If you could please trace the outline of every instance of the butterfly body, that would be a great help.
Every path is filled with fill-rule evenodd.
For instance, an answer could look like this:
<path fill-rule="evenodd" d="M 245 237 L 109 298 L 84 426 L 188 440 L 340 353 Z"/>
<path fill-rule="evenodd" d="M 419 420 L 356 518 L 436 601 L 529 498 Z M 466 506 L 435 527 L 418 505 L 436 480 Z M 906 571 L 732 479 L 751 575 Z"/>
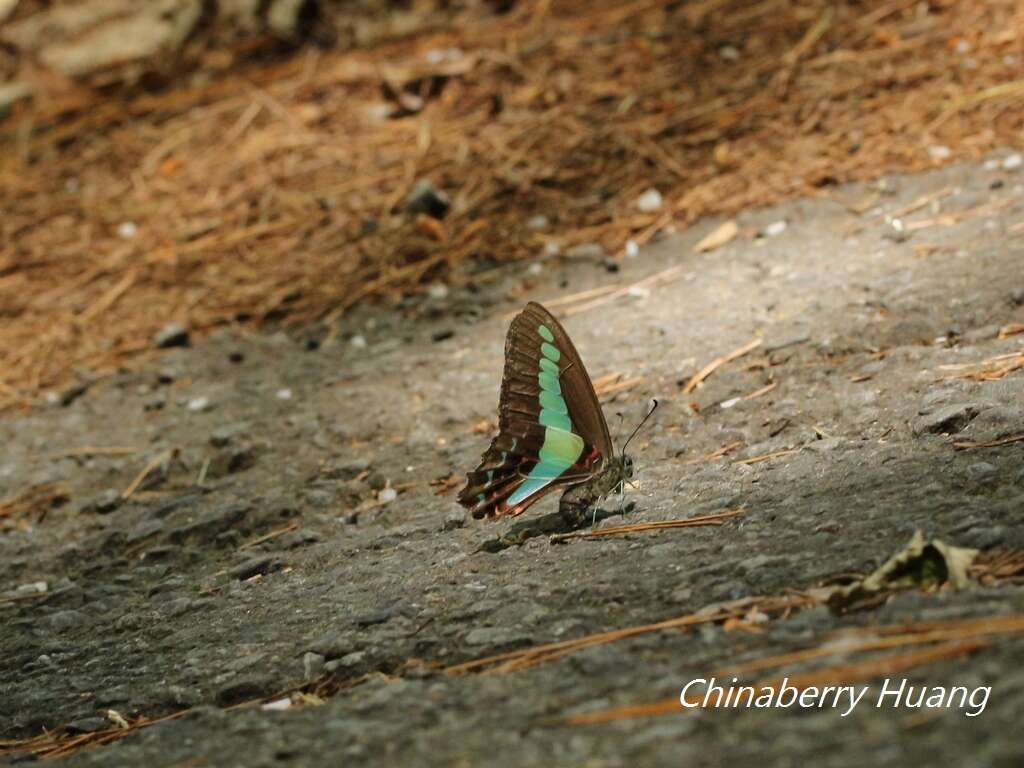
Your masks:
<path fill-rule="evenodd" d="M 468 473 L 466 485 L 458 499 L 477 518 L 519 515 L 545 495 L 561 488 L 564 492 L 560 506 L 563 514 L 579 521 L 587 509 L 632 476 L 632 463 L 627 457 L 615 455 L 605 419 L 591 381 L 572 342 L 558 321 L 543 306 L 532 302 L 512 321 L 505 344 L 505 362 L 499 406 L 499 432 L 473 472 Z"/>
<path fill-rule="evenodd" d="M 570 525 L 577 526 L 583 523 L 587 517 L 587 512 L 609 495 L 620 490 L 623 484 L 632 479 L 634 473 L 632 460 L 628 456 L 622 455 L 611 459 L 605 467 L 593 477 L 581 483 L 573 485 L 566 489 L 560 500 L 559 507 L 560 514 Z"/>

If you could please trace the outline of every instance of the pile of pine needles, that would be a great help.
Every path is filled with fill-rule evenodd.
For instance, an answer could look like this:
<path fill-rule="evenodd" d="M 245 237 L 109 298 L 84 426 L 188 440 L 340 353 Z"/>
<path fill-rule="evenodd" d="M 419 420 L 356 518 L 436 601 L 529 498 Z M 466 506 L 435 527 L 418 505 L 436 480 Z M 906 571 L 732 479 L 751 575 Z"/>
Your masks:
<path fill-rule="evenodd" d="M 197 333 L 228 324 L 335 322 L 350 307 L 367 299 L 393 300 L 431 281 L 466 282 L 478 271 L 514 259 L 536 258 L 548 244 L 598 243 L 615 255 L 629 238 L 641 243 L 668 225 L 821 192 L 838 183 L 974 157 L 1021 140 L 1024 119 L 1024 6 L 1014 0 L 900 0 L 868 4 L 805 0 L 523 1 L 501 16 L 477 4 L 451 22 L 357 51 L 302 49 L 284 60 L 250 62 L 213 78 L 193 78 L 165 91 L 116 96 L 78 91 L 69 98 L 36 98 L 0 125 L 0 410 L 27 406 L 83 376 L 114 369 L 151 348 L 154 333 L 169 322 L 186 323 Z M 422 178 L 451 196 L 452 211 L 441 221 L 410 215 L 404 201 Z M 661 210 L 641 212 L 636 199 L 652 186 L 664 195 Z M 527 225 L 538 214 L 551 222 L 545 231 Z"/>

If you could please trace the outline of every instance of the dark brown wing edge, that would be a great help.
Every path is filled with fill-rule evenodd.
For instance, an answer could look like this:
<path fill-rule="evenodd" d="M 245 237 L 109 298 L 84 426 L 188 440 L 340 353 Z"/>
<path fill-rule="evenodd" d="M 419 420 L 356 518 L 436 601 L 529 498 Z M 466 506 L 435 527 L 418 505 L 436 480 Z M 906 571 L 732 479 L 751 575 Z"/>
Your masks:
<path fill-rule="evenodd" d="M 559 348 L 569 359 L 562 365 L 561 382 L 567 395 L 566 401 L 574 428 L 589 446 L 595 447 L 606 461 L 613 456 L 613 447 L 609 429 L 590 377 L 577 351 L 568 334 L 557 319 L 544 306 L 532 301 L 527 307 L 528 311 L 553 330 Z"/>

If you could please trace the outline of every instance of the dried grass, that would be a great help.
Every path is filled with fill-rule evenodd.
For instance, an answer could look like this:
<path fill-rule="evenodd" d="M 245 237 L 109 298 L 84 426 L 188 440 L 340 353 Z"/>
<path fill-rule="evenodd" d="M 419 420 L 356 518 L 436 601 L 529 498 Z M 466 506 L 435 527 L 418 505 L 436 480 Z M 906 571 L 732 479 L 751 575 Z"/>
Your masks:
<path fill-rule="evenodd" d="M 671 222 L 685 223 L 824 190 L 836 183 L 934 166 L 928 146 L 947 145 L 954 159 L 976 158 L 998 146 L 1019 143 L 1024 121 L 1021 62 L 1024 7 L 1015 0 L 896 2 L 873 8 L 814 0 L 727 0 L 703 3 L 523 0 L 503 17 L 473 9 L 450 25 L 363 50 L 301 53 L 285 61 L 252 64 L 209 81 L 120 100 L 84 91 L 38 99 L 0 126 L 0 409 L 29 406 L 45 391 L 62 388 L 81 370 L 112 370 L 151 348 L 151 337 L 165 322 L 186 322 L 198 333 L 227 324 L 336 318 L 359 301 L 400 296 L 428 280 L 470 281 L 474 269 L 535 255 L 553 235 L 563 246 L 594 241 L 617 253 L 629 237 L 641 243 Z M 452 194 L 456 205 L 441 229 L 425 229 L 400 209 L 415 180 L 425 176 Z M 664 210 L 642 214 L 633 203 L 651 185 L 664 193 Z M 525 222 L 539 212 L 555 222 L 556 235 L 537 234 Z M 459 48 L 462 58 L 438 61 L 427 52 Z"/>

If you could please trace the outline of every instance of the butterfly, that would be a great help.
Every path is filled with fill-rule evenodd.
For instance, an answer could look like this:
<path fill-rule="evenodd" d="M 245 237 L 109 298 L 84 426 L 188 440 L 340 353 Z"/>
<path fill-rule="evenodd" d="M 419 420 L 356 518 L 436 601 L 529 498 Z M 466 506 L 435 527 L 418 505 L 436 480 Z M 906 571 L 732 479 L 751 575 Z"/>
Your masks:
<path fill-rule="evenodd" d="M 541 305 L 532 301 L 512 320 L 506 340 L 504 369 L 499 402 L 499 431 L 474 471 L 467 474 L 467 483 L 457 500 L 477 518 L 494 518 L 519 515 L 544 496 L 558 489 L 565 489 L 559 504 L 562 516 L 575 525 L 583 520 L 587 510 L 633 477 L 633 461 L 624 452 L 615 456 L 609 429 L 588 373 L 566 331 L 551 313 Z"/>

